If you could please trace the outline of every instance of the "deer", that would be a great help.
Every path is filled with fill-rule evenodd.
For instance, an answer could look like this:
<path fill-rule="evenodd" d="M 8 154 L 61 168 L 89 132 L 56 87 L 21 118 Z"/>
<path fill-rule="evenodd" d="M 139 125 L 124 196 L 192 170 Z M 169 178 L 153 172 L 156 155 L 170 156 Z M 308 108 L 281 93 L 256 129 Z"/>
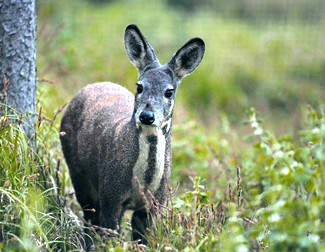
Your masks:
<path fill-rule="evenodd" d="M 176 92 L 183 78 L 193 72 L 201 62 L 205 51 L 205 45 L 203 40 L 199 38 L 194 38 L 190 40 L 171 56 L 170 60 L 166 64 L 161 65 L 152 47 L 135 24 L 127 25 L 124 35 L 124 46 L 129 59 L 138 71 L 137 87 L 135 95 L 122 86 L 109 82 L 102 82 L 87 85 L 76 94 L 69 103 L 62 117 L 60 129 L 60 137 L 63 153 L 67 164 L 77 200 L 84 211 L 84 219 L 94 225 L 115 230 L 119 232 L 123 215 L 126 210 L 133 210 L 131 222 L 133 240 L 146 244 L 145 231 L 152 226 L 152 212 L 154 208 L 151 200 L 145 200 L 153 196 L 158 204 L 165 204 L 168 196 L 172 162 L 171 142 L 172 130 L 172 119 Z"/>

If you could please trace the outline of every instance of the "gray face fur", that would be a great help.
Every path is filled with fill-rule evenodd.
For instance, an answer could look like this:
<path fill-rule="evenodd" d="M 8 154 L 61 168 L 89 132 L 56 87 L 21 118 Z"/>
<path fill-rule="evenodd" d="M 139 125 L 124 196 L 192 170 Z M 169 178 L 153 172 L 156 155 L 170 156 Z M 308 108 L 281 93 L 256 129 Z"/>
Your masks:
<path fill-rule="evenodd" d="M 175 94 L 177 87 L 173 81 L 172 77 L 162 69 L 158 68 L 149 70 L 142 75 L 137 85 L 138 85 L 137 92 L 135 95 L 135 118 L 137 125 L 141 125 L 140 117 L 143 112 L 151 112 L 153 117 L 153 121 L 151 125 L 158 128 L 162 128 L 166 126 L 167 130 L 170 124 L 174 105 Z"/>
<path fill-rule="evenodd" d="M 197 38 L 192 39 L 176 52 L 164 66 L 160 64 L 153 49 L 135 25 L 129 25 L 125 32 L 125 47 L 128 57 L 138 70 L 137 92 L 134 96 L 127 90 L 119 85 L 107 82 L 88 85 L 78 92 L 69 104 L 62 118 L 60 131 L 66 133 L 60 135 L 63 152 L 70 171 L 70 176 L 75 189 L 77 199 L 84 210 L 84 218 L 95 225 L 118 230 L 125 210 L 133 210 L 132 225 L 134 240 L 140 239 L 145 243 L 143 235 L 151 223 L 150 215 L 147 210 L 153 211 L 154 206 L 148 206 L 146 202 L 151 202 L 150 194 L 162 205 L 167 199 L 171 168 L 171 134 L 172 116 L 176 92 L 183 77 L 194 71 L 201 61 L 205 50 L 204 43 L 201 39 Z M 89 247 L 92 243 L 88 236 L 86 240 Z M 87 210 L 95 208 L 95 212 Z"/>
<path fill-rule="evenodd" d="M 193 72 L 200 63 L 203 57 L 205 48 L 204 43 L 201 39 L 197 38 L 191 40 L 187 43 L 172 56 L 168 63 L 162 66 L 156 56 L 152 47 L 143 36 L 139 30 L 135 25 L 131 25 L 126 28 L 125 35 L 125 45 L 126 51 L 131 61 L 136 67 L 139 73 L 139 78 L 137 92 L 135 96 L 135 119 L 138 126 L 144 124 L 163 129 L 165 126 L 168 131 L 171 124 L 171 119 L 173 110 L 176 91 L 183 77 Z"/>

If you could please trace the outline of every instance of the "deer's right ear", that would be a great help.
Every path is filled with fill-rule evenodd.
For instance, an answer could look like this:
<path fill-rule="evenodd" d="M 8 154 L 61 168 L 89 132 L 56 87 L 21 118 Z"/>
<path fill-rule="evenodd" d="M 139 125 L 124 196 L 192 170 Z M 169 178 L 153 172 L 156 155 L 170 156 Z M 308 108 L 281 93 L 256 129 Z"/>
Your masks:
<path fill-rule="evenodd" d="M 159 62 L 156 56 L 152 47 L 144 37 L 137 26 L 132 24 L 128 26 L 127 27 L 125 31 L 124 40 L 124 41 L 126 52 L 131 62 L 138 70 L 140 74 L 148 64 L 157 63 L 159 64 Z"/>

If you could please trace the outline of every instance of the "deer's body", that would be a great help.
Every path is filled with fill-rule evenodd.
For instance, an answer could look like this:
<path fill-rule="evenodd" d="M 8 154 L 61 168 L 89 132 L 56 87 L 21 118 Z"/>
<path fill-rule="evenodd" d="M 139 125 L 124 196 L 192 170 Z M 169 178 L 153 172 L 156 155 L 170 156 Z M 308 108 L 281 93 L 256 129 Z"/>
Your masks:
<path fill-rule="evenodd" d="M 171 132 L 153 128 L 145 129 L 138 129 L 133 116 L 134 106 L 134 96 L 126 89 L 116 84 L 106 82 L 91 84 L 82 89 L 71 101 L 62 121 L 61 131 L 66 132 L 74 141 L 70 141 L 66 137 L 62 137 L 62 145 L 68 165 L 76 168 L 69 170 L 75 189 L 79 203 L 89 209 L 95 208 L 97 213 L 87 212 L 87 216 L 98 216 L 90 220 L 97 225 L 102 224 L 98 221 L 99 201 L 100 192 L 106 192 L 104 196 L 115 208 L 111 216 L 115 215 L 112 220 L 107 220 L 107 223 L 116 226 L 124 210 L 138 210 L 143 208 L 145 204 L 142 192 L 149 191 L 163 201 L 166 195 L 166 183 L 162 179 L 169 179 L 171 163 L 171 148 L 170 144 Z M 118 169 L 107 169 L 107 167 L 118 167 Z M 140 191 L 139 184 L 143 187 Z M 92 204 L 89 200 L 94 199 Z M 105 209 L 105 213 L 110 212 Z"/>
<path fill-rule="evenodd" d="M 61 130 L 66 133 L 60 137 L 65 158 L 69 167 L 71 179 L 75 188 L 77 198 L 84 211 L 85 219 L 96 225 L 117 230 L 125 210 L 135 210 L 132 218 L 133 238 L 145 241 L 143 237 L 146 227 L 150 226 L 148 212 L 153 208 L 146 206 L 147 199 L 151 193 L 162 205 L 166 200 L 171 168 L 171 135 L 172 115 L 176 90 L 182 78 L 193 71 L 201 61 L 204 53 L 204 42 L 199 39 L 193 39 L 186 44 L 174 55 L 168 63 L 162 66 L 156 57 L 152 48 L 142 35 L 136 26 L 130 24 L 125 31 L 125 45 L 127 53 L 132 63 L 138 68 L 139 74 L 138 88 L 135 96 L 121 86 L 108 82 L 91 84 L 79 91 L 71 101 L 62 119 Z M 95 212 L 86 210 L 95 208 Z"/>

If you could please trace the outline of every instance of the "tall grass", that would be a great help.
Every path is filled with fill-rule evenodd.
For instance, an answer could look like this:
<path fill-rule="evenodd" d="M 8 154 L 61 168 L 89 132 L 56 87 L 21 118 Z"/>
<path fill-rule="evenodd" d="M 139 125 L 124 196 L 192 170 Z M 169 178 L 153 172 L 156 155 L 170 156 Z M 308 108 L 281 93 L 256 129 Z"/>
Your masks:
<path fill-rule="evenodd" d="M 71 214 L 65 206 L 64 202 L 66 198 L 64 186 L 64 179 L 62 175 L 64 171 L 59 172 L 58 149 L 58 144 L 57 131 L 48 118 L 44 118 L 41 107 L 39 111 L 38 120 L 35 125 L 35 131 L 34 135 L 30 140 L 26 135 L 24 129 L 24 119 L 12 114 L 5 104 L 1 104 L 1 108 L 2 114 L 0 126 L 0 165 L 1 169 L 0 186 L 0 221 L 1 225 L 0 236 L 0 249 L 4 249 L 4 251 L 58 251 L 59 248 L 65 248 L 64 251 L 68 251 L 73 248 L 80 247 L 80 238 L 74 238 L 79 236 L 80 229 L 74 228 L 76 224 Z M 18 117 L 18 125 L 16 119 Z"/>
<path fill-rule="evenodd" d="M 222 132 L 208 138 L 202 127 L 191 123 L 176 127 L 174 137 L 175 147 L 174 151 L 175 163 L 167 206 L 157 205 L 154 227 L 147 233 L 148 247 L 130 241 L 130 220 L 126 217 L 121 235 L 100 227 L 85 227 L 80 209 L 71 197 L 71 183 L 65 166 L 60 165 L 59 156 L 58 134 L 53 122 L 39 114 L 35 130 L 35 146 L 29 144 L 21 125 L 12 124 L 9 115 L 5 115 L 1 118 L 0 131 L 0 164 L 1 168 L 0 187 L 0 249 L 4 251 L 82 251 L 84 247 L 85 229 L 100 231 L 96 237 L 98 251 L 243 251 L 324 251 L 325 181 L 324 163 L 325 117 L 324 107 L 315 110 L 309 106 L 304 112 L 305 116 L 304 128 L 295 139 L 288 135 L 277 138 L 260 124 L 254 109 L 251 109 L 247 123 L 252 133 L 246 137 L 248 142 L 246 148 L 237 147 L 229 142 L 233 140 L 229 135 L 225 118 Z M 182 137 L 191 127 L 193 144 L 185 143 Z M 180 177 L 180 185 L 175 181 Z"/>

